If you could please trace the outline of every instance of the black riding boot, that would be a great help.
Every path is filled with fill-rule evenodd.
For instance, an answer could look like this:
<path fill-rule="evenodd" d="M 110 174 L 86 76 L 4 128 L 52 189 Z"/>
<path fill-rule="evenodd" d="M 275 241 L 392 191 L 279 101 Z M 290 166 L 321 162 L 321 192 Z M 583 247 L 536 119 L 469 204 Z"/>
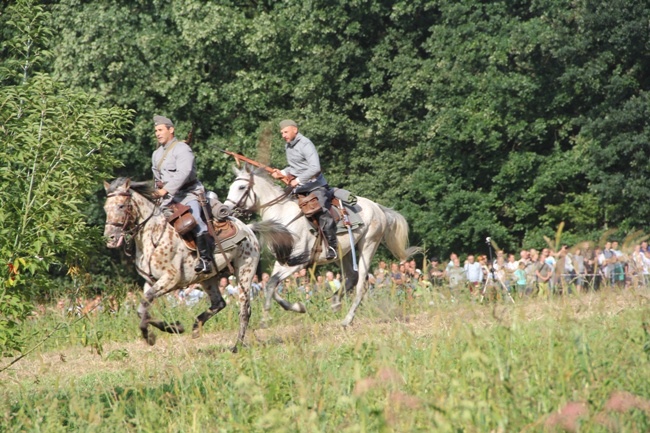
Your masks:
<path fill-rule="evenodd" d="M 337 227 L 336 223 L 328 210 L 319 214 L 319 223 L 322 229 L 326 239 L 329 246 L 326 255 L 326 260 L 333 260 L 337 258 L 337 254 L 338 242 L 336 232 L 337 234 Z"/>
<path fill-rule="evenodd" d="M 199 257 L 195 266 L 195 272 L 200 273 L 211 273 L 213 269 L 212 262 L 213 261 L 212 254 L 212 244 L 210 235 L 208 233 L 204 233 L 197 236 L 196 239 L 196 243 Z"/>

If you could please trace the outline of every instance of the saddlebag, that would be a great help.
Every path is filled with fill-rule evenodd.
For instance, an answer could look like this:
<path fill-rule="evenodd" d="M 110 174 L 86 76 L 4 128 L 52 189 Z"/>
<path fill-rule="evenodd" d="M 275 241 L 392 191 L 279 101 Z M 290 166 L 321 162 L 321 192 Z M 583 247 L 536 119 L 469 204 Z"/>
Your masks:
<path fill-rule="evenodd" d="M 303 196 L 302 194 L 298 199 L 298 203 L 301 210 L 306 217 L 310 217 L 322 211 L 322 208 L 318 200 L 318 197 L 313 193 Z"/>
<path fill-rule="evenodd" d="M 179 234 L 183 236 L 193 230 L 197 226 L 197 222 L 193 216 L 190 207 L 179 203 L 173 203 L 170 207 L 173 212 L 167 219 L 168 223 L 170 223 Z"/>

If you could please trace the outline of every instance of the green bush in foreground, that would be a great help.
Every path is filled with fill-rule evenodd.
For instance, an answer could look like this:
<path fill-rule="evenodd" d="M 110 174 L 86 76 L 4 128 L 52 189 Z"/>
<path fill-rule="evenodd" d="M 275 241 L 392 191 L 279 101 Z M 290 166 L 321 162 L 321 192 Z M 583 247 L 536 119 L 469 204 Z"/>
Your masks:
<path fill-rule="evenodd" d="M 126 342 L 96 358 L 91 368 L 79 373 L 52 375 L 42 372 L 37 383 L 0 376 L 5 386 L 0 407 L 0 431 L 202 432 L 283 431 L 315 432 L 498 431 L 543 430 L 551 415 L 571 402 L 579 402 L 586 412 L 579 424 L 581 431 L 649 431 L 650 414 L 643 404 L 650 395 L 650 384 L 644 378 L 650 374 L 647 299 L 644 294 L 618 294 L 604 293 L 551 301 L 525 300 L 516 304 L 430 304 L 426 296 L 401 305 L 381 296 L 368 299 L 357 324 L 346 332 L 331 324 L 332 314 L 320 310 L 309 316 L 277 314 L 274 329 L 249 332 L 248 346 L 234 356 L 222 344 L 193 347 L 188 336 L 169 336 L 172 347 L 148 349 L 143 342 Z M 237 324 L 235 309 L 230 306 L 209 331 L 232 332 Z M 631 409 L 620 412 L 607 410 L 617 392 L 625 391 Z M 182 321 L 190 320 L 194 312 L 185 312 Z M 73 339 L 68 349 L 82 342 Z M 61 341 L 55 352 L 65 350 Z M 104 326 L 98 318 L 94 326 Z"/>

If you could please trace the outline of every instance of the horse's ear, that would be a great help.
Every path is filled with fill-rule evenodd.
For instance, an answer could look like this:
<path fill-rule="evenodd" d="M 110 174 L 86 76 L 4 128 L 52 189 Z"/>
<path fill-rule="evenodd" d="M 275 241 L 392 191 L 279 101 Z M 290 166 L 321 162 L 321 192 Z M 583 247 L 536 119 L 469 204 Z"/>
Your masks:
<path fill-rule="evenodd" d="M 127 191 L 130 187 L 130 185 L 131 181 L 130 178 L 127 178 L 124 184 L 124 187 Z"/>
<path fill-rule="evenodd" d="M 234 165 L 233 163 L 232 168 L 232 170 L 235 175 L 235 176 L 239 176 L 244 170 L 245 172 L 245 168 L 240 168 L 239 165 Z"/>
<path fill-rule="evenodd" d="M 104 181 L 104 187 L 106 192 L 108 193 L 110 186 L 110 184 L 108 182 Z"/>

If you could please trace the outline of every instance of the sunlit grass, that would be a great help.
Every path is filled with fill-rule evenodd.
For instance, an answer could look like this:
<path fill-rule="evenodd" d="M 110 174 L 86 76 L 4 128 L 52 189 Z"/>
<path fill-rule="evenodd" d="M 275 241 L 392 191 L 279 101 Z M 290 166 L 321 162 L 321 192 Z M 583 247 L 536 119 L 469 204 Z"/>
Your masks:
<path fill-rule="evenodd" d="M 192 340 L 189 336 L 160 335 L 158 344 L 151 348 L 140 340 L 136 315 L 100 315 L 71 324 L 39 350 L 1 375 L 0 431 L 144 431 L 161 432 L 248 431 L 353 432 L 398 431 L 541 431 L 549 416 L 572 402 L 584 402 L 588 413 L 582 418 L 581 431 L 607 431 L 614 423 L 620 431 L 649 431 L 650 413 L 641 406 L 622 412 L 604 410 L 614 391 L 626 391 L 647 401 L 650 396 L 650 349 L 648 295 L 644 290 L 572 296 L 548 300 L 524 299 L 511 303 L 452 302 L 441 293 L 425 293 L 410 300 L 404 296 L 376 293 L 366 299 L 352 328 L 344 329 L 337 324 L 343 315 L 330 313 L 327 297 L 316 297 L 309 303 L 307 315 L 289 314 L 273 306 L 270 329 L 258 329 L 262 300 L 254 301 L 254 320 L 246 339 L 247 345 L 236 355 L 228 351 L 238 327 L 238 309 L 232 304 L 209 323 L 201 340 Z M 189 325 L 201 308 L 170 308 L 161 303 L 155 314 Z M 49 315 L 29 323 L 31 333 L 73 318 Z M 101 341 L 100 353 L 88 343 L 88 333 Z"/>

